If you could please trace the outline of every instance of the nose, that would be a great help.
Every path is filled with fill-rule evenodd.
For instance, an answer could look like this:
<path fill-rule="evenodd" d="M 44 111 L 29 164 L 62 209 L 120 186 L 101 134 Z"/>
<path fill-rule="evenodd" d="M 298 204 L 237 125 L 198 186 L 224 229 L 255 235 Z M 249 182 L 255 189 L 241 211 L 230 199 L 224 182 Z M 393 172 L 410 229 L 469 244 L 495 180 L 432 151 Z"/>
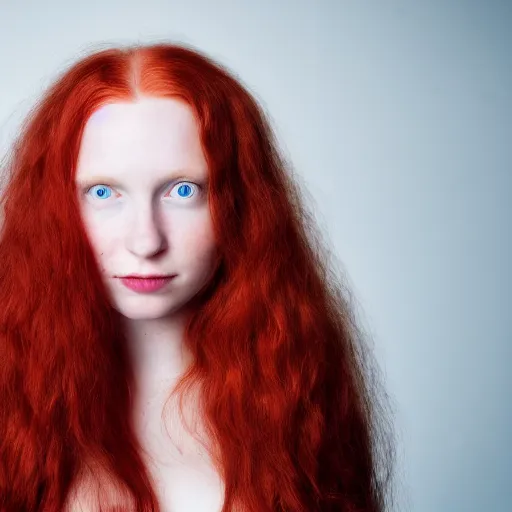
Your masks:
<path fill-rule="evenodd" d="M 138 257 L 145 258 L 150 257 L 164 250 L 166 246 L 166 238 L 163 232 L 161 223 L 158 217 L 158 212 L 148 206 L 147 208 L 139 208 L 133 217 L 134 220 L 126 226 L 127 231 L 126 242 L 128 250 Z"/>

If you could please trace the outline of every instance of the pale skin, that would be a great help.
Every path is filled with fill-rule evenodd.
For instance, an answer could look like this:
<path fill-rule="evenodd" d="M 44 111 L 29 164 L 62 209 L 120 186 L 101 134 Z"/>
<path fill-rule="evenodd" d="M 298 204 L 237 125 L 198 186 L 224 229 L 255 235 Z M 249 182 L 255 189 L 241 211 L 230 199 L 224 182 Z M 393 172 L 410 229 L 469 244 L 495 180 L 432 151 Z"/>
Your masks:
<path fill-rule="evenodd" d="M 76 175 L 76 184 L 83 221 L 113 305 L 124 322 L 128 346 L 134 369 L 137 390 L 133 418 L 135 428 L 147 457 L 147 463 L 156 485 L 162 512 L 212 512 L 220 510 L 223 494 L 222 484 L 204 451 L 184 430 L 177 416 L 171 415 L 164 426 L 161 415 L 165 399 L 176 380 L 192 361 L 183 344 L 183 332 L 187 304 L 208 280 L 213 270 L 216 247 L 207 196 L 208 168 L 201 145 L 197 123 L 190 108 L 179 100 L 142 97 L 134 102 L 108 104 L 97 110 L 87 122 L 81 143 Z M 125 287 L 118 277 L 132 274 L 176 274 L 164 289 L 150 293 L 139 293 Z"/>

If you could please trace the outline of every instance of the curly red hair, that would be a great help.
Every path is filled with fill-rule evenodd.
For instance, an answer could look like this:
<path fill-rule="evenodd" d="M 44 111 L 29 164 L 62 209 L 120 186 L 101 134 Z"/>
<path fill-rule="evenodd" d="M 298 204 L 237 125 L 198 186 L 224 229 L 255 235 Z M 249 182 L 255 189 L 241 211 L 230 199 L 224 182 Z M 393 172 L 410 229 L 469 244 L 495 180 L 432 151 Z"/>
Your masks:
<path fill-rule="evenodd" d="M 74 178 L 82 132 L 89 116 L 104 103 L 136 100 L 138 95 L 179 98 L 191 106 L 198 120 L 202 144 L 210 170 L 208 195 L 219 253 L 217 268 L 207 286 L 195 298 L 184 338 L 195 360 L 172 394 L 181 398 L 197 388 L 206 427 L 215 447 L 211 455 L 226 485 L 223 511 L 272 512 L 382 512 L 390 498 L 394 449 L 388 401 L 369 347 L 355 319 L 353 298 L 332 265 L 310 214 L 303 203 L 300 190 L 280 152 L 262 109 L 234 75 L 195 49 L 173 43 L 99 50 L 76 63 L 58 79 L 31 113 L 11 153 L 3 202 L 4 214 L 0 252 L 0 510 L 60 512 L 88 462 L 131 499 L 130 510 L 155 511 L 160 510 L 130 422 L 132 373 L 118 314 L 111 307 L 79 214 Z M 115 509 L 115 501 L 99 503 L 97 507 Z"/>

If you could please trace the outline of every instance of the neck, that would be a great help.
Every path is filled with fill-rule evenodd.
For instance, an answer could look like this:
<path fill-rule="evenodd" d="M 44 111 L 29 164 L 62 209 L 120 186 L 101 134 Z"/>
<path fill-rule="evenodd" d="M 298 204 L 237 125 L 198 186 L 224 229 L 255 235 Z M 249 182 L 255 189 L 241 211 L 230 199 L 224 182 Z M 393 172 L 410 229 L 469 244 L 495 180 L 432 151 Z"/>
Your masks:
<path fill-rule="evenodd" d="M 136 320 L 124 318 L 126 339 L 134 373 L 136 389 L 144 396 L 169 389 L 169 386 L 183 374 L 190 364 L 190 355 L 184 346 L 183 339 L 185 324 L 185 315 L 175 315 L 163 318 Z"/>

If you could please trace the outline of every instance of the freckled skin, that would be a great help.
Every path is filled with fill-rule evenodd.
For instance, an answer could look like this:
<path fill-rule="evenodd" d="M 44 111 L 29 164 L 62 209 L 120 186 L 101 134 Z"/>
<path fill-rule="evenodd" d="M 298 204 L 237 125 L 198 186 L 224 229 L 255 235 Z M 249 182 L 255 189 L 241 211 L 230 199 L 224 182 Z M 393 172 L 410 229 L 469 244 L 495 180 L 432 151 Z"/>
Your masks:
<path fill-rule="evenodd" d="M 81 210 L 88 235 L 116 309 L 130 319 L 156 318 L 177 311 L 197 293 L 211 274 L 215 251 L 215 243 L 205 188 L 201 190 L 193 184 L 202 184 L 209 174 L 200 142 L 198 129 L 192 111 L 184 103 L 171 99 L 144 98 L 135 103 L 117 103 L 104 106 L 91 116 L 86 126 L 80 150 L 76 179 L 79 185 L 96 176 L 119 182 L 122 186 L 107 186 L 100 180 L 87 183 L 100 185 L 87 192 L 81 192 Z M 168 288 L 157 293 L 141 295 L 126 288 L 112 276 L 132 274 L 178 274 Z M 174 174 L 187 177 L 175 182 L 169 180 L 167 188 L 158 188 L 167 177 Z"/>

